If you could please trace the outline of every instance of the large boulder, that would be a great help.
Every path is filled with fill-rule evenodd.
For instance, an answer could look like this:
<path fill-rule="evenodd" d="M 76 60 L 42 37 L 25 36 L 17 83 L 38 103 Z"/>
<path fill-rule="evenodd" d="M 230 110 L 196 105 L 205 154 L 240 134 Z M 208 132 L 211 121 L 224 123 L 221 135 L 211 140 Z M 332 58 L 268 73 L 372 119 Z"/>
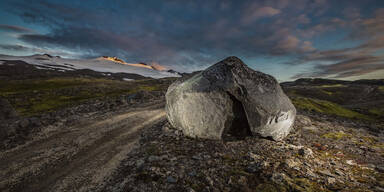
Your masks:
<path fill-rule="evenodd" d="M 257 135 L 265 137 L 270 137 L 276 140 L 280 140 L 287 136 L 290 131 L 296 115 L 296 110 L 290 100 L 284 93 L 276 80 L 271 76 L 251 69 L 244 64 L 241 60 L 236 57 L 229 57 L 224 60 L 191 77 L 181 79 L 173 83 L 168 89 L 166 96 L 166 107 L 167 117 L 172 126 L 181 130 L 186 136 L 211 139 L 221 139 L 228 134 L 236 136 Z"/>

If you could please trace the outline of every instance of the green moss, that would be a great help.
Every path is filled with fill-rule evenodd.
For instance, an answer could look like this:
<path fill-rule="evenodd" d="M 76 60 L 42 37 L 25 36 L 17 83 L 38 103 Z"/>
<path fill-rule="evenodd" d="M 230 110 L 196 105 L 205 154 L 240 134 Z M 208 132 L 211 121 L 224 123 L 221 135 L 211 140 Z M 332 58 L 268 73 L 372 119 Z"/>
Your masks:
<path fill-rule="evenodd" d="M 369 144 L 373 144 L 377 142 L 378 142 L 378 140 L 372 136 L 364 136 L 360 137 L 367 143 Z"/>
<path fill-rule="evenodd" d="M 352 136 L 352 135 L 342 132 L 329 132 L 331 133 L 327 133 L 321 136 L 325 138 L 338 140 L 344 138 L 351 138 Z"/>
<path fill-rule="evenodd" d="M 330 191 L 325 189 L 319 184 L 306 178 L 293 178 L 285 177 L 284 180 L 284 184 L 288 185 L 287 186 L 283 186 L 289 190 L 286 191 L 291 191 L 308 192 L 313 192 L 326 191 Z"/>
<path fill-rule="evenodd" d="M 384 174 L 380 173 L 377 172 L 372 169 L 367 168 L 358 166 L 354 166 L 351 171 L 352 171 L 354 177 L 357 181 L 361 183 L 365 183 L 373 185 L 375 185 L 376 181 L 379 181 L 383 178 Z M 377 180 L 373 180 L 372 178 L 373 177 Z"/>
<path fill-rule="evenodd" d="M 293 180 L 293 184 L 291 184 L 291 186 L 294 190 L 306 192 L 310 192 L 325 191 L 325 190 L 320 187 L 317 183 L 309 180 L 310 179 L 302 178 L 294 178 Z"/>
<path fill-rule="evenodd" d="M 372 120 L 372 118 L 354 111 L 347 109 L 335 103 L 330 102 L 328 101 L 313 99 L 301 97 L 297 97 L 292 100 L 294 105 L 298 108 L 301 109 L 305 110 L 314 111 L 330 115 L 334 115 L 349 118 L 361 119 L 368 120 Z"/>

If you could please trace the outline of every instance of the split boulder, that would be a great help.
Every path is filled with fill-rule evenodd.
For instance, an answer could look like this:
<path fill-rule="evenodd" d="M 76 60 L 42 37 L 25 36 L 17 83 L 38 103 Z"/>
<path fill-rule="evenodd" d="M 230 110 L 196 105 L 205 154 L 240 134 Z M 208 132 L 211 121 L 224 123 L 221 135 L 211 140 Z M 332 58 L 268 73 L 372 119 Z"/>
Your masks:
<path fill-rule="evenodd" d="M 251 69 L 247 66 L 237 57 L 229 57 L 224 60 L 191 77 L 180 79 L 173 83 L 168 89 L 166 96 L 166 107 L 167 117 L 172 126 L 180 130 L 186 135 L 192 137 L 212 139 L 221 139 L 228 134 L 236 136 L 257 135 L 265 137 L 270 137 L 276 140 L 280 140 L 287 136 L 291 130 L 296 114 L 296 110 L 290 100 L 284 93 L 280 86 L 274 77 Z"/>

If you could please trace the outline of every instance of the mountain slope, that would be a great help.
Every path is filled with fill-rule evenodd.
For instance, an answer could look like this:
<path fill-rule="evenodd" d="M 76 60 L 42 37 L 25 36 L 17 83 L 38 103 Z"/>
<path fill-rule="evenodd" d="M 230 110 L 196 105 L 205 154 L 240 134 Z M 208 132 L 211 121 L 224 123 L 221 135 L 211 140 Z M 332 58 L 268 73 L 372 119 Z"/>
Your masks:
<path fill-rule="evenodd" d="M 143 64 L 130 64 L 116 58 L 116 60 L 108 59 L 103 57 L 94 59 L 67 59 L 56 56 L 53 56 L 46 54 L 42 55 L 22 56 L 16 56 L 0 55 L 0 61 L 2 61 L 0 64 L 6 61 L 14 61 L 16 60 L 25 62 L 34 66 L 39 69 L 54 70 L 63 72 L 64 71 L 69 71 L 85 69 L 89 69 L 97 72 L 110 73 L 125 73 L 136 74 L 141 75 L 145 77 L 157 78 L 172 77 L 179 77 L 179 75 L 175 73 L 171 73 L 166 71 L 156 70 L 155 67 Z"/>

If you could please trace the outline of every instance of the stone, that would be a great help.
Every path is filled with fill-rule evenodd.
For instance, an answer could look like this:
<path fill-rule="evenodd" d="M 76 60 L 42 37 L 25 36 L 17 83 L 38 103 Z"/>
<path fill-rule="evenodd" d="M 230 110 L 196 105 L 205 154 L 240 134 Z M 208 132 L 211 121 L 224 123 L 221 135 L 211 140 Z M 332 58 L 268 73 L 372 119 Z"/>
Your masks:
<path fill-rule="evenodd" d="M 168 176 L 167 178 L 167 182 L 170 183 L 176 183 L 177 182 L 176 178 L 172 177 L 173 176 Z"/>
<path fill-rule="evenodd" d="M 254 163 L 249 165 L 248 165 L 245 170 L 247 171 L 245 172 L 251 173 L 255 173 L 259 171 L 260 169 L 259 165 Z"/>
<path fill-rule="evenodd" d="M 324 175 L 331 177 L 335 177 L 335 175 L 334 175 L 328 170 L 319 170 L 318 172 Z"/>
<path fill-rule="evenodd" d="M 328 177 L 327 182 L 330 184 L 332 184 L 336 182 L 336 179 L 332 177 Z"/>
<path fill-rule="evenodd" d="M 249 156 L 253 161 L 257 161 L 262 158 L 258 155 L 251 152 L 249 152 Z"/>
<path fill-rule="evenodd" d="M 19 123 L 19 127 L 23 129 L 28 127 L 30 125 L 30 121 L 29 120 L 24 118 L 25 119 L 22 119 Z"/>
<path fill-rule="evenodd" d="M 350 165 L 354 166 L 352 165 L 357 165 L 355 161 L 353 160 L 346 160 L 346 164 Z"/>
<path fill-rule="evenodd" d="M 287 159 L 286 158 L 285 163 L 289 168 L 293 168 L 298 166 L 300 164 L 298 162 L 293 159 Z"/>
<path fill-rule="evenodd" d="M 193 177 L 197 175 L 196 171 L 194 170 L 193 170 L 187 174 L 192 177 Z"/>
<path fill-rule="evenodd" d="M 8 101 L 8 100 L 5 99 L 0 97 L 0 120 L 9 119 L 13 118 L 17 116 L 17 113 L 12 106 Z"/>
<path fill-rule="evenodd" d="M 140 159 L 136 161 L 136 168 L 138 169 L 142 168 L 145 162 L 143 161 L 145 160 Z"/>
<path fill-rule="evenodd" d="M 270 137 L 275 140 L 281 140 L 288 135 L 291 130 L 296 114 L 296 110 L 290 100 L 284 93 L 276 79 L 271 76 L 251 69 L 244 64 L 241 60 L 236 57 L 229 57 L 224 60 L 193 76 L 188 78 L 182 78 L 173 83 L 168 89 L 166 95 L 166 107 L 167 117 L 171 125 L 177 129 L 181 130 L 185 135 L 193 138 L 222 139 L 226 135 L 242 136 L 259 135 L 266 137 Z"/>
<path fill-rule="evenodd" d="M 148 161 L 150 162 L 159 161 L 161 158 L 160 157 L 151 155 L 151 156 L 148 157 Z"/>
<path fill-rule="evenodd" d="M 298 123 L 300 123 L 305 126 L 311 126 L 312 124 L 311 119 L 309 117 L 302 115 L 298 115 L 296 118 Z"/>
<path fill-rule="evenodd" d="M 310 148 L 302 148 L 298 150 L 299 155 L 301 155 L 305 158 L 312 158 L 314 157 L 313 152 Z"/>

